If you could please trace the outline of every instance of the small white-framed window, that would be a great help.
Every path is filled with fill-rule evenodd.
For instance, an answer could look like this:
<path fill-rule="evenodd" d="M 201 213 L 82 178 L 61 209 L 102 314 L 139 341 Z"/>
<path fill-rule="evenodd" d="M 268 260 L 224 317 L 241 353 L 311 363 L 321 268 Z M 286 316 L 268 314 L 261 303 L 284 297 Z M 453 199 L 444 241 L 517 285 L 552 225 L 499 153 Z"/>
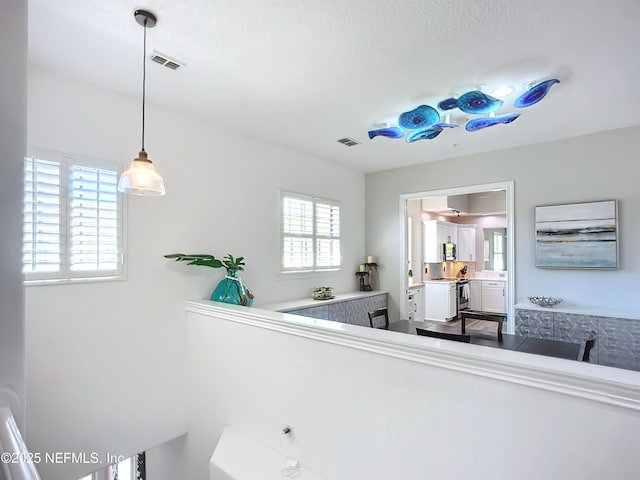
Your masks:
<path fill-rule="evenodd" d="M 281 267 L 283 272 L 300 271 L 315 271 L 340 269 L 341 264 L 340 225 L 340 202 L 318 197 L 299 194 L 281 190 L 280 200 L 281 214 Z"/>
<path fill-rule="evenodd" d="M 119 167 L 116 163 L 76 157 L 50 152 L 40 152 L 25 158 L 24 164 L 23 268 L 26 284 L 92 279 L 113 279 L 124 276 L 123 196 L 117 191 Z"/>
<path fill-rule="evenodd" d="M 113 463 L 77 480 L 146 480 L 146 455 L 144 451 L 140 453 L 126 458 L 119 456 L 107 459 L 108 461 L 117 460 L 117 463 Z"/>

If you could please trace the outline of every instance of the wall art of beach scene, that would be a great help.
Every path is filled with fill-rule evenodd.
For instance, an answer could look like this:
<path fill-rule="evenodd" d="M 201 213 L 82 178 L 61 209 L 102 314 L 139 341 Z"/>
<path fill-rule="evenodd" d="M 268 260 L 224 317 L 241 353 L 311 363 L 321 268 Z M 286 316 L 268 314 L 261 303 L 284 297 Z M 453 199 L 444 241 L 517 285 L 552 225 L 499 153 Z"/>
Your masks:
<path fill-rule="evenodd" d="M 617 209 L 616 200 L 535 207 L 536 249 L 536 266 L 544 268 L 617 268 Z"/>

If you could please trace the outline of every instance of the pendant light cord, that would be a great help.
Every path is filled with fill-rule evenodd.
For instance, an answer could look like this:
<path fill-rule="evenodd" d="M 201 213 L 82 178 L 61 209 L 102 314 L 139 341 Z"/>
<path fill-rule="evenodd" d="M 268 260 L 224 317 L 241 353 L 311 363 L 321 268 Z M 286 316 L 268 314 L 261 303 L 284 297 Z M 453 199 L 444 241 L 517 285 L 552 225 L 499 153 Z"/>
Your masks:
<path fill-rule="evenodd" d="M 146 88 L 146 43 L 147 21 L 148 21 L 145 17 L 143 28 L 144 27 L 143 53 L 143 74 L 142 105 L 142 146 L 141 150 L 144 151 L 145 127 L 145 110 Z"/>

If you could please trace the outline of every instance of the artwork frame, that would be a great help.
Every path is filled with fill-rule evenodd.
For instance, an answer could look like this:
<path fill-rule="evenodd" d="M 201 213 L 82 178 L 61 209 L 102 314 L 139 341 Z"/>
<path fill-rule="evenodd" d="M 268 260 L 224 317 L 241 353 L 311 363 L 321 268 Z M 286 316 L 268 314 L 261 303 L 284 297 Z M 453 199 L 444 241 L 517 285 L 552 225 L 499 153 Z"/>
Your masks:
<path fill-rule="evenodd" d="M 560 269 L 603 269 L 610 270 L 618 268 L 619 261 L 617 200 L 601 201 L 535 206 L 535 266 L 539 268 Z"/>

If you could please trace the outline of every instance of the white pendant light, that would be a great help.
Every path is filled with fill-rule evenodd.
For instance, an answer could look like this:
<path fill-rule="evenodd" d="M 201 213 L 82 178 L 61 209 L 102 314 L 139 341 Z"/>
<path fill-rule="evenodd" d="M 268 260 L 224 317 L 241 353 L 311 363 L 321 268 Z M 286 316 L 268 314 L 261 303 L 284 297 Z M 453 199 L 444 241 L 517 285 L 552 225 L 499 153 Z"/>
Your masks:
<path fill-rule="evenodd" d="M 144 196 L 160 196 L 165 195 L 164 181 L 160 175 L 156 173 L 153 165 L 144 148 L 145 126 L 146 69 L 146 32 L 147 28 L 153 28 L 157 22 L 157 18 L 151 13 L 145 10 L 135 10 L 134 15 L 136 20 L 144 29 L 143 58 L 143 78 L 142 101 L 142 147 L 137 158 L 134 159 L 129 168 L 122 175 L 118 184 L 118 190 L 128 194 Z"/>

